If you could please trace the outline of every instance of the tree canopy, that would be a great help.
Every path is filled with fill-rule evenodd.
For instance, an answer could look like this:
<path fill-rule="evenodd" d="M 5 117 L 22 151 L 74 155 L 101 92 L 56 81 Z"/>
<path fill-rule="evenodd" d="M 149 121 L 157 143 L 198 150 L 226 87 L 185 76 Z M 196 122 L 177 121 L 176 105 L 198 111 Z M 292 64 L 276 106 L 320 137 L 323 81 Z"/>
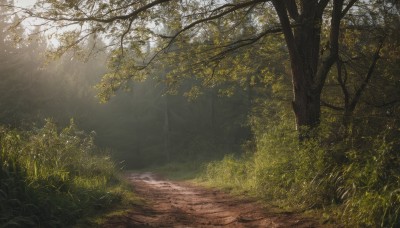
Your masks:
<path fill-rule="evenodd" d="M 321 104 L 334 109 L 336 107 L 320 99 L 329 74 L 334 74 L 332 67 L 337 64 L 338 80 L 344 94 L 344 108 L 347 114 L 353 110 L 372 74 L 386 40 L 397 31 L 399 18 L 398 1 L 320 0 L 218 0 L 150 0 L 138 1 L 106 0 L 102 1 L 86 0 L 76 0 L 60 1 L 38 0 L 32 8 L 15 8 L 22 21 L 31 18 L 36 18 L 44 33 L 60 42 L 54 54 L 61 54 L 70 49 L 77 48 L 92 36 L 101 37 L 106 41 L 110 56 L 109 63 L 110 73 L 106 74 L 98 87 L 102 98 L 107 101 L 115 91 L 125 86 L 130 79 L 142 80 L 152 74 L 153 70 L 165 64 L 172 69 L 162 79 L 172 90 L 186 78 L 196 77 L 202 81 L 201 87 L 205 86 L 212 87 L 227 81 L 235 81 L 242 85 L 250 85 L 256 83 L 258 78 L 263 78 L 271 69 L 269 58 L 264 58 L 266 52 L 272 49 L 283 49 L 288 53 L 293 90 L 293 99 L 292 106 L 295 114 L 297 127 L 307 126 L 312 127 L 320 124 Z M 370 49 L 361 51 L 364 56 L 371 55 L 372 61 L 370 71 L 350 102 L 342 76 L 344 56 L 348 54 L 350 59 L 357 58 L 350 53 L 342 54 L 349 50 L 352 34 L 374 30 L 368 42 Z M 187 94 L 198 94 L 197 86 Z M 348 30 L 351 35 L 347 39 Z"/>

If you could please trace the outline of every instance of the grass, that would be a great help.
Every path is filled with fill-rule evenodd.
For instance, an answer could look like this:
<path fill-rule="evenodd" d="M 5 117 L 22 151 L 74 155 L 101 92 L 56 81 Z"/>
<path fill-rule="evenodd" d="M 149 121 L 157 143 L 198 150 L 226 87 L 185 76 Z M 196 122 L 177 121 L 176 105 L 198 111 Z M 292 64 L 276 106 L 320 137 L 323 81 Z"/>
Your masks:
<path fill-rule="evenodd" d="M 387 130 L 369 137 L 353 135 L 343 139 L 332 138 L 336 134 L 328 129 L 315 129 L 319 132 L 315 137 L 299 142 L 297 134 L 286 129 L 284 125 L 275 125 L 256 137 L 256 149 L 241 156 L 228 155 L 219 161 L 209 162 L 199 179 L 210 185 L 229 190 L 235 193 L 244 193 L 285 209 L 320 215 L 324 222 L 334 224 L 339 223 L 348 227 L 400 227 L 400 157 L 399 153 L 400 143 L 398 139 L 399 129 Z"/>
<path fill-rule="evenodd" d="M 47 120 L 44 127 L 28 131 L 21 131 L 4 128 L 0 129 L 0 226 L 5 227 L 15 226 L 20 227 L 32 226 L 41 227 L 59 227 L 72 226 L 89 222 L 88 218 L 94 218 L 99 215 L 108 213 L 112 210 L 118 210 L 126 204 L 138 203 L 139 201 L 130 190 L 129 185 L 123 182 L 115 165 L 106 153 L 97 149 L 93 143 L 93 136 L 80 131 L 73 122 L 66 128 L 59 130 L 51 120 Z"/>
<path fill-rule="evenodd" d="M 132 186 L 127 181 L 124 177 L 121 177 L 120 184 L 111 189 L 111 191 L 121 196 L 121 200 L 118 204 L 112 205 L 112 207 L 100 213 L 95 214 L 89 217 L 87 217 L 80 221 L 78 221 L 78 226 L 97 227 L 101 226 L 105 224 L 114 218 L 119 218 L 128 215 L 132 211 L 132 207 L 140 206 L 145 204 L 145 200 L 141 198 L 134 194 L 132 190 Z"/>

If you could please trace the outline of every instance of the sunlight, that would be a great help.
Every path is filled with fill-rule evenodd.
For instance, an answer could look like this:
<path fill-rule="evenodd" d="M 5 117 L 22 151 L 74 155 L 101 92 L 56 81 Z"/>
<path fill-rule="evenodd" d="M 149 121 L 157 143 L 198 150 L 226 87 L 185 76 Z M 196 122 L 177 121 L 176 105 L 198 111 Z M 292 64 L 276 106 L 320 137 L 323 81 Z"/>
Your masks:
<path fill-rule="evenodd" d="M 37 26 L 42 24 L 44 21 L 41 20 L 36 18 L 26 18 L 28 19 L 24 20 L 22 24 L 23 24 L 26 31 L 26 34 L 29 34 L 36 29 Z M 50 34 L 55 34 L 55 32 L 57 30 L 51 29 L 44 33 L 44 34 L 48 43 L 49 48 L 56 48 L 60 46 L 60 42 L 58 41 L 59 40 Z M 16 7 L 27 8 L 32 8 L 36 2 L 36 0 L 14 0 L 14 4 Z"/>
<path fill-rule="evenodd" d="M 33 6 L 36 2 L 36 0 L 15 0 L 14 2 L 15 6 L 26 8 L 29 8 Z"/>

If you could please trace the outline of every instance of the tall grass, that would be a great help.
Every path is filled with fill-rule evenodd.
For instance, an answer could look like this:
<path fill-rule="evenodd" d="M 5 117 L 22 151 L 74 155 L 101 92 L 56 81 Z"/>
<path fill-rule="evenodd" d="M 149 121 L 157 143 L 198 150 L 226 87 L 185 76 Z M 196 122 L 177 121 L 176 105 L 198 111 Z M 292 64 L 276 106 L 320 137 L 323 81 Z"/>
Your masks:
<path fill-rule="evenodd" d="M 202 178 L 211 184 L 231 188 L 237 191 L 244 191 L 284 207 L 305 210 L 310 209 L 329 210 L 327 214 L 332 214 L 345 225 L 351 227 L 400 227 L 400 142 L 397 138 L 400 134 L 398 129 L 385 130 L 374 136 L 359 136 L 355 134 L 350 134 L 345 137 L 337 137 L 341 134 L 334 131 L 326 124 L 315 130 L 315 137 L 299 142 L 297 133 L 292 130 L 289 124 L 282 122 L 278 124 L 271 125 L 256 135 L 256 150 L 239 157 L 229 155 L 220 161 L 210 163 L 203 174 Z"/>
<path fill-rule="evenodd" d="M 20 131 L 1 128 L 0 135 L 0 226 L 21 226 L 61 227 L 75 224 L 77 220 L 95 213 L 120 201 L 122 195 L 109 190 L 118 183 L 115 170 L 115 166 L 108 156 L 100 155 L 93 142 L 93 136 L 80 131 L 72 121 L 70 125 L 64 129 L 58 130 L 56 125 L 51 120 L 47 120 L 45 125 L 41 128 L 30 131 Z"/>

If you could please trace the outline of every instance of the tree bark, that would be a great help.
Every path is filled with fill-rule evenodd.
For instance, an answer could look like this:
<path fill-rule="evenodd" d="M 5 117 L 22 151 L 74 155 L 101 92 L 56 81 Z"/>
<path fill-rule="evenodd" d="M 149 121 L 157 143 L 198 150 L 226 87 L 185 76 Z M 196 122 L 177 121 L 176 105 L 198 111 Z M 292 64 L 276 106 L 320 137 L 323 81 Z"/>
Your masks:
<path fill-rule="evenodd" d="M 296 3 L 290 0 L 283 1 L 279 0 L 272 1 L 278 15 L 289 53 L 292 72 L 292 78 L 294 98 L 292 103 L 294 112 L 296 119 L 296 128 L 298 129 L 303 127 L 312 128 L 319 125 L 321 112 L 320 107 L 322 89 L 327 76 L 338 55 L 338 43 L 340 22 L 342 17 L 342 9 L 344 0 L 334 0 L 331 21 L 330 39 L 326 46 L 327 51 L 325 55 L 320 56 L 321 44 L 321 28 L 323 12 L 328 1 L 307 0 L 303 0 Z M 291 25 L 291 20 L 295 22 L 295 26 Z M 296 12 L 299 8 L 301 12 Z"/>
<path fill-rule="evenodd" d="M 290 21 L 287 12 L 287 8 L 284 2 L 276 0 L 273 3 L 280 20 L 288 49 L 289 53 L 292 72 L 292 78 L 294 98 L 292 103 L 294 112 L 296 119 L 296 127 L 299 128 L 305 126 L 313 127 L 319 124 L 320 118 L 320 93 L 312 87 L 317 70 L 320 44 L 320 23 L 322 18 L 317 18 L 317 1 L 304 1 L 302 5 L 302 13 L 296 18 L 298 26 L 292 30 Z M 291 15 L 297 15 L 293 8 L 291 6 Z"/>

